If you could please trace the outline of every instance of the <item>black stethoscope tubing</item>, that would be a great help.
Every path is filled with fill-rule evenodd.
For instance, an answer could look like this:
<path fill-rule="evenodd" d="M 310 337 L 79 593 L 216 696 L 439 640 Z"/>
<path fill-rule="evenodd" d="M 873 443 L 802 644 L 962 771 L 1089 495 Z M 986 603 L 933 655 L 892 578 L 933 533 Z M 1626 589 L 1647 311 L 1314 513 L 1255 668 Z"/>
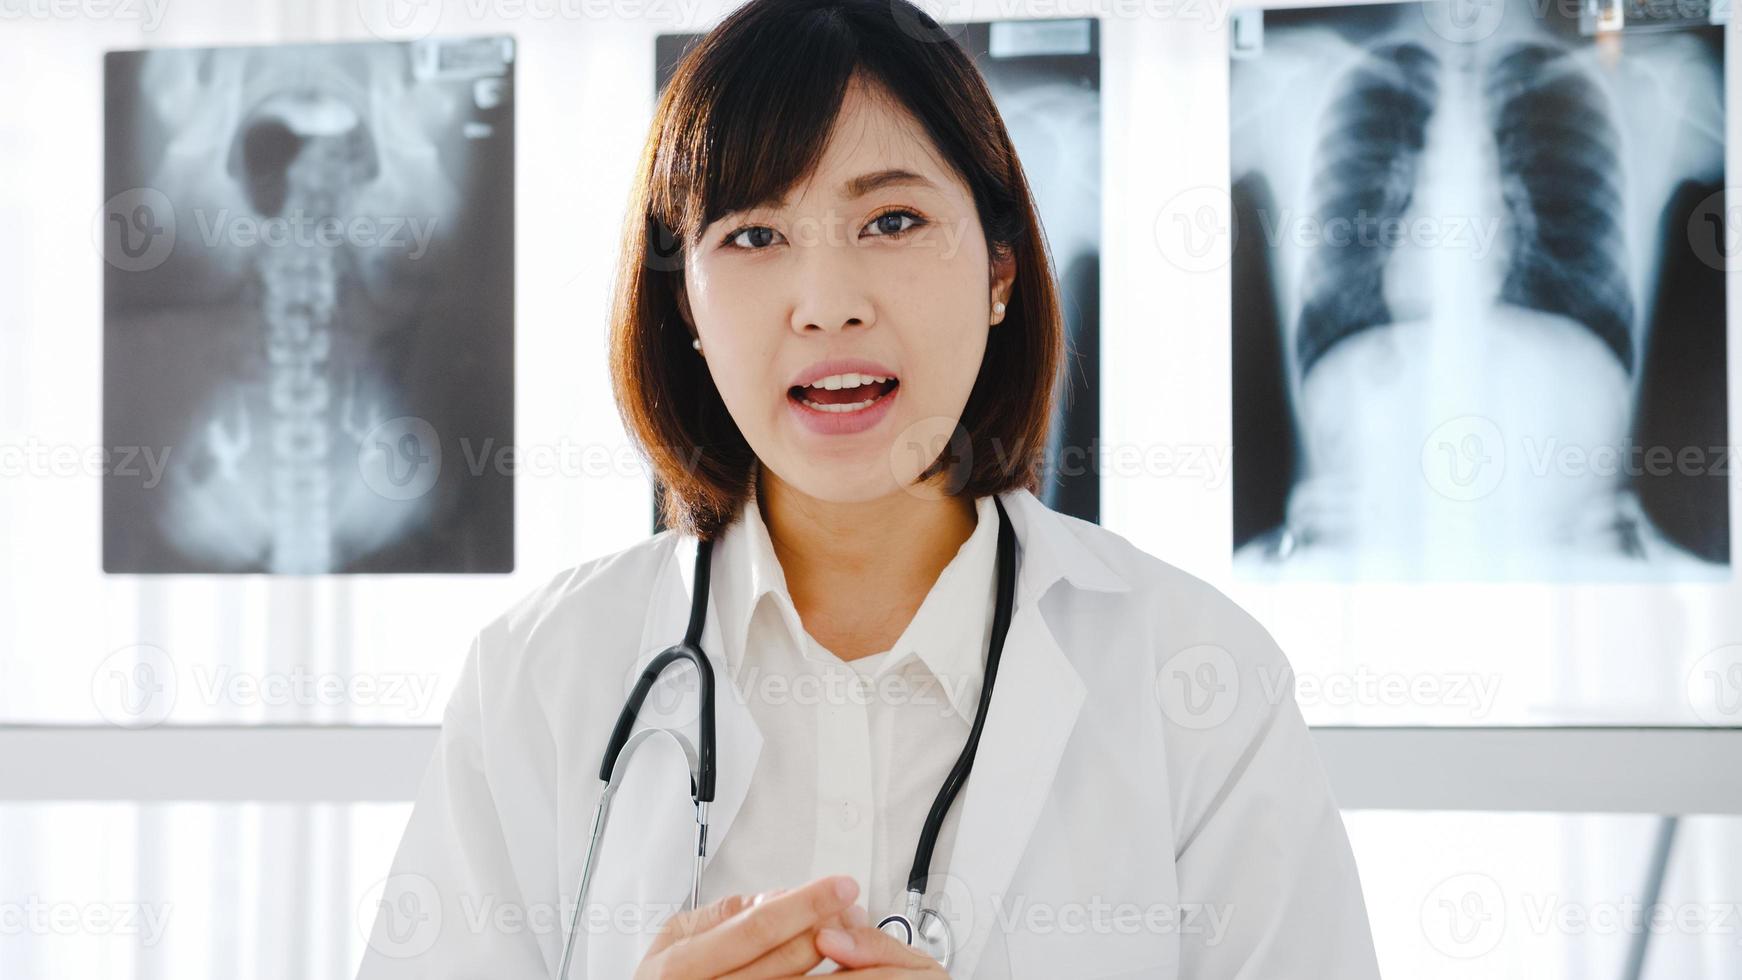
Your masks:
<path fill-rule="evenodd" d="M 698 871 L 706 852 L 706 805 L 714 800 L 716 755 L 713 669 L 700 644 L 710 593 L 710 576 L 713 538 L 700 540 L 696 556 L 690 615 L 684 639 L 656 656 L 643 670 L 616 721 L 600 766 L 600 779 L 609 787 L 621 753 L 633 733 L 641 706 L 663 670 L 676 661 L 686 660 L 695 666 L 699 680 L 699 741 L 691 795 L 702 816 L 696 856 Z M 982 684 L 974 720 L 966 744 L 937 794 L 925 820 L 908 879 L 908 893 L 923 895 L 933 854 L 942 823 L 972 769 L 991 697 L 1004 643 L 1012 620 L 1016 566 L 1014 533 L 1002 501 L 993 496 L 1000 523 L 997 544 L 997 594 Z"/>

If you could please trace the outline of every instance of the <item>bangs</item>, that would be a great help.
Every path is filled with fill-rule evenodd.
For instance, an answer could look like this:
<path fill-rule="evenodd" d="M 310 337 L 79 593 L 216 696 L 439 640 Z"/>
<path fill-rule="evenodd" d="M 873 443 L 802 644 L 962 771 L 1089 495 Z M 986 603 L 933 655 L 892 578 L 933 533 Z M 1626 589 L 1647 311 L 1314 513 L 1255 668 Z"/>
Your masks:
<path fill-rule="evenodd" d="M 818 167 L 854 74 L 882 84 L 879 98 L 890 91 L 878 66 L 863 59 L 858 37 L 836 8 L 800 6 L 788 15 L 767 19 L 752 36 L 737 38 L 728 58 L 722 48 L 723 31 L 708 35 L 685 57 L 683 66 L 668 85 L 661 115 L 669 123 L 659 138 L 649 216 L 674 232 L 674 239 L 691 245 L 707 225 L 726 214 L 776 203 Z"/>

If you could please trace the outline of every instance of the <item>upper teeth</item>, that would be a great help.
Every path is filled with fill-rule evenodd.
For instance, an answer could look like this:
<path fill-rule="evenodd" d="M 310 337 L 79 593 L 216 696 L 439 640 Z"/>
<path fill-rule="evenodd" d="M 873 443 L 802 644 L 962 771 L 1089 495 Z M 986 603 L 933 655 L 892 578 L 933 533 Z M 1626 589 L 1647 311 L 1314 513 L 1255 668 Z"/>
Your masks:
<path fill-rule="evenodd" d="M 808 387 L 820 388 L 828 390 L 857 387 L 863 385 L 883 383 L 891 378 L 853 373 L 826 376 L 811 383 Z"/>

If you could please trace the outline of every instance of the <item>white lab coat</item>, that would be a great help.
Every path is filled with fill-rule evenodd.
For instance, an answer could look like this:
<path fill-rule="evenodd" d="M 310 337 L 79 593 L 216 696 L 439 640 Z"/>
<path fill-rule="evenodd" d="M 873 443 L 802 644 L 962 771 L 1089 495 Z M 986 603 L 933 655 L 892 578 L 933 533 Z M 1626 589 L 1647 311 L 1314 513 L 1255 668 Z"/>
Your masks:
<path fill-rule="evenodd" d="M 1281 651 L 1259 624 L 1223 594 L 1101 527 L 1053 512 L 1026 490 L 1002 495 L 1019 543 L 1016 602 L 975 765 L 955 804 L 960 811 L 956 849 L 929 894 L 955 917 L 958 949 L 951 976 L 983 978 L 1139 977 L 1268 980 L 1367 980 L 1378 975 L 1366 911 L 1345 830 L 1292 691 L 1293 676 Z M 601 754 L 626 694 L 644 665 L 686 632 L 696 539 L 668 531 L 558 575 L 486 626 L 474 641 L 380 902 L 359 977 L 545 977 L 554 973 L 599 791 Z M 659 922 L 686 899 L 693 855 L 686 839 L 650 830 L 689 808 L 680 767 L 658 777 L 624 779 L 587 903 L 603 912 L 583 924 L 571 977 L 630 978 Z M 717 617 L 709 612 L 702 639 L 716 672 L 717 796 L 711 812 L 710 852 L 728 841 L 763 740 L 721 664 Z M 695 726 L 694 674 L 688 667 L 666 670 L 643 724 Z M 660 768 L 650 744 L 627 771 Z"/>

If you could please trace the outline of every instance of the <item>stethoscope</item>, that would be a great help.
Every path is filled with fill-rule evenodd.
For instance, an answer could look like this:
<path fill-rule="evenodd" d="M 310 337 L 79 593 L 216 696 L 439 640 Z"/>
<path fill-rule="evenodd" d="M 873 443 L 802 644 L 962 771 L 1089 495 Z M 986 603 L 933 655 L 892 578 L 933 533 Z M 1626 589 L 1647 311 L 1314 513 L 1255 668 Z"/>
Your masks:
<path fill-rule="evenodd" d="M 695 849 L 688 909 L 697 908 L 706 851 L 709 807 L 715 796 L 714 674 L 700 643 L 709 594 L 712 540 L 701 540 L 696 556 L 691 611 L 684 640 L 657 655 L 642 672 L 617 719 L 601 763 L 602 792 L 594 813 L 592 830 L 556 980 L 565 980 L 572 960 L 579 916 L 590 886 L 598 845 L 608 818 L 610 804 L 634 751 L 649 739 L 664 735 L 676 743 L 689 765 L 696 820 Z M 982 685 L 975 716 L 966 744 L 935 798 L 923 826 L 908 879 L 903 911 L 881 918 L 877 928 L 909 945 L 918 945 L 947 969 L 955 952 L 954 932 L 935 906 L 922 908 L 930 863 L 942 822 L 971 770 L 992 692 L 1003 645 L 1011 622 L 1015 579 L 1015 539 L 1002 501 L 993 496 L 1000 523 L 997 544 L 997 596 Z M 631 734 L 644 699 L 667 666 L 681 660 L 694 664 L 699 678 L 699 751 L 682 732 L 664 728 L 648 728 Z"/>

